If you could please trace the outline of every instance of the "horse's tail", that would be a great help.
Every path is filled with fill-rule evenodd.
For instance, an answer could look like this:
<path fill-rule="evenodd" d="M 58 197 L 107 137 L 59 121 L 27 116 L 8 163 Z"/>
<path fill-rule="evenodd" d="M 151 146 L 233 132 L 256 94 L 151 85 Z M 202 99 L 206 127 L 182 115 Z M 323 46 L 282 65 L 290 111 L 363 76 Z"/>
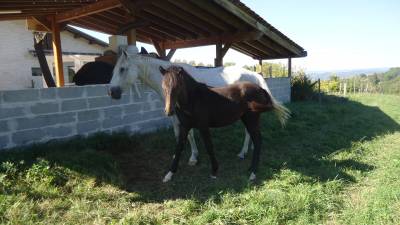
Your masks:
<path fill-rule="evenodd" d="M 277 115 L 278 119 L 283 127 L 286 125 L 286 121 L 290 118 L 290 110 L 287 108 L 281 103 L 273 97 L 268 87 L 266 82 L 262 76 L 261 77 L 260 75 L 261 79 L 259 83 L 260 87 L 264 89 L 269 96 L 271 100 L 274 113 Z"/>

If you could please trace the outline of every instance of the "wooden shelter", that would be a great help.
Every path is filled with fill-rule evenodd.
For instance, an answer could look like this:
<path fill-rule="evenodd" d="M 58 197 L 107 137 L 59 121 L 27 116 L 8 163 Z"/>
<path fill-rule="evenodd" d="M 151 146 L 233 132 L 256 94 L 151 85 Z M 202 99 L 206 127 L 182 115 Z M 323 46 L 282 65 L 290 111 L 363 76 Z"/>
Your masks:
<path fill-rule="evenodd" d="M 304 57 L 308 54 L 303 48 L 291 40 L 238 0 L 2 0 L 0 4 L 0 20 L 26 19 L 29 30 L 51 32 L 53 36 L 53 50 L 55 58 L 57 85 L 63 87 L 60 29 L 68 24 L 113 35 L 127 35 L 129 44 L 134 44 L 138 41 L 154 45 L 160 56 L 170 60 L 176 49 L 190 47 L 210 45 L 216 45 L 216 52 L 215 65 L 220 67 L 223 63 L 223 58 L 230 47 L 258 60 L 288 58 L 290 65 L 292 57 Z M 170 49 L 167 55 L 166 49 Z"/>

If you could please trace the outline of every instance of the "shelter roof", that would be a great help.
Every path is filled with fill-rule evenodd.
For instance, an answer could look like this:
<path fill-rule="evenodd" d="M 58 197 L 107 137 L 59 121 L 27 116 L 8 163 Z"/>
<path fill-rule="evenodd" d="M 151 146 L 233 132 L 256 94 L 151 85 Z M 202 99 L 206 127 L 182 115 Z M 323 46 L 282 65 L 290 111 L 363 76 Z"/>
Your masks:
<path fill-rule="evenodd" d="M 155 43 L 163 49 L 173 49 L 209 45 L 221 43 L 239 51 L 256 59 L 270 59 L 296 57 L 303 57 L 308 54 L 304 49 L 286 36 L 241 2 L 236 0 L 100 0 L 2 0 L 0 6 L 0 20 L 26 19 L 35 21 L 46 27 L 51 26 L 50 21 L 54 19 L 57 23 L 73 25 L 110 34 L 124 34 L 131 29 L 136 29 L 138 41 L 146 43 Z"/>

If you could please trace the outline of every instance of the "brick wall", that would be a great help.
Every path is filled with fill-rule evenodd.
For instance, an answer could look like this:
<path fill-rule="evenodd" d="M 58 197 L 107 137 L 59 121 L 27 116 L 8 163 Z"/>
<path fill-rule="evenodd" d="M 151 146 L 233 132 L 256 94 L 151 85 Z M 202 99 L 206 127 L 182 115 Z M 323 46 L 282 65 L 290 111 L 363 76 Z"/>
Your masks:
<path fill-rule="evenodd" d="M 4 91 L 0 92 L 0 149 L 29 144 L 35 142 L 42 142 L 54 139 L 71 137 L 77 135 L 86 135 L 101 131 L 109 132 L 123 130 L 131 132 L 145 132 L 170 125 L 170 120 L 163 115 L 163 106 L 157 94 L 147 88 L 141 87 L 141 97 L 138 96 L 135 91 L 131 90 L 123 96 L 121 100 L 112 100 L 107 94 L 107 90 L 106 86 L 87 86 L 85 87 L 74 87 L 39 89 L 30 89 L 11 91 Z"/>
<path fill-rule="evenodd" d="M 72 137 L 76 135 L 86 135 L 101 131 L 108 132 L 116 131 L 141 132 L 146 132 L 171 125 L 171 121 L 163 115 L 163 104 L 156 93 L 145 86 L 139 85 L 141 96 L 140 98 L 133 89 L 124 94 L 121 100 L 112 100 L 107 94 L 107 89 L 105 85 L 97 85 L 95 86 L 19 90 L 11 91 L 0 91 L 0 149 L 30 144 L 36 142 L 44 142 L 53 139 Z M 267 82 L 270 89 L 275 98 L 282 102 L 290 102 L 290 78 L 268 78 Z"/>
<path fill-rule="evenodd" d="M 279 101 L 283 103 L 285 103 L 290 102 L 291 98 L 290 78 L 288 77 L 282 77 L 278 78 L 266 78 L 267 83 L 270 90 L 273 96 Z"/>

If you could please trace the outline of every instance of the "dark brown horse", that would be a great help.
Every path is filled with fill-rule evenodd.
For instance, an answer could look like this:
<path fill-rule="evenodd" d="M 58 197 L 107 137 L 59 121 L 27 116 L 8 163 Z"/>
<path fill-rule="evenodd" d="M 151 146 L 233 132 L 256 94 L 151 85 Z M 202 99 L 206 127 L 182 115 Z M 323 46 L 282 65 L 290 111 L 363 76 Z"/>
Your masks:
<path fill-rule="evenodd" d="M 170 170 L 163 180 L 165 182 L 169 181 L 176 172 L 181 154 L 187 139 L 188 131 L 192 128 L 198 128 L 202 137 L 212 165 L 211 177 L 216 178 L 218 168 L 218 164 L 214 155 L 214 151 L 209 129 L 211 127 L 222 127 L 231 124 L 240 119 L 244 124 L 249 133 L 254 144 L 254 152 L 250 170 L 251 174 L 249 180 L 255 180 L 261 148 L 260 115 L 264 111 L 274 110 L 275 106 L 269 93 L 256 84 L 245 82 L 240 82 L 224 87 L 216 88 L 212 88 L 196 81 L 181 67 L 173 66 L 165 70 L 160 66 L 160 71 L 163 75 L 162 87 L 164 92 L 165 100 L 165 113 L 169 116 L 175 112 L 180 122 L 179 137 L 174 158 Z"/>

